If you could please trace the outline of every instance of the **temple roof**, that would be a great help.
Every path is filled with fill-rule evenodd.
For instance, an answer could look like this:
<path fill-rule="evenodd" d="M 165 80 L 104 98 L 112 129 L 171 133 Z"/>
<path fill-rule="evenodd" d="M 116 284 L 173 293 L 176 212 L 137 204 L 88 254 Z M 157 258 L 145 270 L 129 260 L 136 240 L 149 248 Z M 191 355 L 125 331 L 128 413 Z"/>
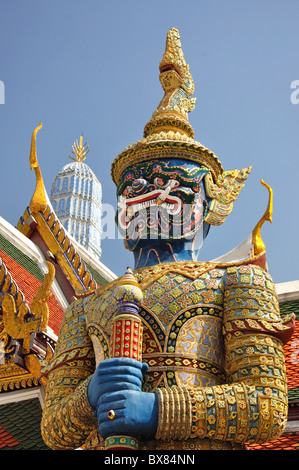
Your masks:
<path fill-rule="evenodd" d="M 33 398 L 27 400 L 0 405 L 0 450 L 50 450 L 41 437 L 40 428 L 40 423 L 42 415 L 42 409 L 38 398 Z"/>
<path fill-rule="evenodd" d="M 292 434 L 288 435 L 284 435 L 277 439 L 264 444 L 258 445 L 260 444 L 252 444 L 249 446 L 249 450 L 299 450 L 299 435 L 295 434 Z"/>
<path fill-rule="evenodd" d="M 295 325 L 295 330 L 293 335 L 290 341 L 285 345 L 284 349 L 286 364 L 287 376 L 288 382 L 289 398 L 289 402 L 299 402 L 299 376 L 298 372 L 299 356 L 299 348 L 298 350 L 299 342 L 299 299 L 298 300 L 288 301 L 280 303 L 280 309 L 282 318 L 283 317 L 290 313 L 294 313 L 296 318 Z"/>

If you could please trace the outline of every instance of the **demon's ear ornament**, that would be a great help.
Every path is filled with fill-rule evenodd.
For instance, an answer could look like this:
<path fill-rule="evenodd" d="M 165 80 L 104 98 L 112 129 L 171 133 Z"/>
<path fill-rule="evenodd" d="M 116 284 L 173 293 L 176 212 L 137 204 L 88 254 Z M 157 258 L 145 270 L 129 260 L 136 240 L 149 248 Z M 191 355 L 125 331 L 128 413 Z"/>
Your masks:
<path fill-rule="evenodd" d="M 212 201 L 207 215 L 205 221 L 211 225 L 221 225 L 232 210 L 234 201 L 236 200 L 247 178 L 251 171 L 252 166 L 241 170 L 225 171 L 219 175 L 216 182 L 214 182 L 211 172 L 205 178 L 205 184 L 206 194 Z"/>

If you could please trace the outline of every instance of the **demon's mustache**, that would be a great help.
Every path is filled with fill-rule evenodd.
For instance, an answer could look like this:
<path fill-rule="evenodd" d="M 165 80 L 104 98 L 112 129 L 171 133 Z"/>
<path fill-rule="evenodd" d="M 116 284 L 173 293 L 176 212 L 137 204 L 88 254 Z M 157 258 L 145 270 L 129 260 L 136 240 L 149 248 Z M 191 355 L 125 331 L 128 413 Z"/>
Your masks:
<path fill-rule="evenodd" d="M 120 224 L 123 229 L 127 229 L 129 224 L 134 217 L 136 213 L 144 209 L 150 208 L 156 206 L 161 206 L 161 208 L 166 209 L 170 215 L 175 215 L 179 213 L 181 209 L 182 203 L 181 199 L 175 196 L 168 195 L 172 187 L 168 187 L 164 189 L 158 189 L 142 195 L 131 198 L 127 198 L 123 196 L 120 196 L 118 202 L 119 214 L 118 218 Z"/>

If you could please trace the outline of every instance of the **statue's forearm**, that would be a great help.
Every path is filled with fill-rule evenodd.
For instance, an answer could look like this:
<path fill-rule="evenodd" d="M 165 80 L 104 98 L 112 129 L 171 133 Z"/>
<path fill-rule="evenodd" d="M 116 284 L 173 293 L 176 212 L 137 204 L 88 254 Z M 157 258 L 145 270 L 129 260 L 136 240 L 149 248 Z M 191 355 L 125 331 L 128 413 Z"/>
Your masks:
<path fill-rule="evenodd" d="M 228 371 L 232 383 L 192 389 L 184 389 L 184 395 L 188 394 L 190 405 L 186 405 L 185 410 L 188 414 L 184 419 L 184 423 L 191 423 L 182 438 L 205 438 L 242 443 L 249 442 L 265 442 L 279 436 L 283 431 L 287 418 L 287 390 L 283 351 L 281 342 L 275 338 L 269 336 L 252 334 L 238 337 L 235 341 L 231 341 L 228 350 Z M 163 415 L 163 420 L 157 433 L 156 437 L 162 439 L 177 438 L 174 434 L 176 430 L 182 423 L 182 404 L 175 401 L 173 393 L 169 388 L 158 392 L 160 409 L 159 423 Z M 171 427 L 171 419 L 175 414 L 175 426 Z"/>
<path fill-rule="evenodd" d="M 193 413 L 193 436 L 224 440 L 229 440 L 237 442 L 265 442 L 279 436 L 283 431 L 287 418 L 287 390 L 284 360 L 281 341 L 266 335 L 247 335 L 238 339 L 235 344 L 231 344 L 231 352 L 228 367 L 229 376 L 233 383 L 196 390 L 192 398 L 195 405 Z"/>
<path fill-rule="evenodd" d="M 41 429 L 43 438 L 48 446 L 54 449 L 74 449 L 80 447 L 85 441 L 92 430 L 97 427 L 97 421 L 93 414 L 93 410 L 89 404 L 87 397 L 87 388 L 91 376 L 84 380 L 72 391 L 66 389 L 65 396 L 55 399 L 55 393 L 46 401 L 43 413 L 42 424 Z M 62 380 L 70 381 L 70 377 Z M 61 383 L 60 393 L 63 386 Z"/>
<path fill-rule="evenodd" d="M 190 390 L 185 389 L 190 405 L 185 405 L 185 411 L 188 415 L 183 419 L 187 426 L 182 438 L 206 438 L 243 443 L 248 442 L 265 442 L 279 436 L 282 432 L 286 423 L 288 410 L 287 405 L 286 382 L 281 347 L 276 340 L 265 336 L 264 340 L 269 341 L 268 353 L 264 349 L 258 355 L 254 355 L 254 351 L 246 353 L 246 349 L 255 347 L 250 345 L 250 338 L 242 348 L 238 348 L 237 352 L 240 356 L 239 369 L 235 369 L 234 375 L 238 376 L 238 381 L 230 384 L 224 384 Z M 160 411 L 160 429 L 156 436 L 159 439 L 179 438 L 173 434 L 182 424 L 182 405 L 176 402 L 170 389 L 163 389 L 163 397 L 159 399 Z M 176 425 L 172 427 L 171 423 L 172 415 L 176 416 L 175 421 Z M 162 396 L 162 391 L 158 391 L 158 396 Z M 162 414 L 164 419 L 161 424 Z M 269 354 L 269 348 L 273 351 Z"/>

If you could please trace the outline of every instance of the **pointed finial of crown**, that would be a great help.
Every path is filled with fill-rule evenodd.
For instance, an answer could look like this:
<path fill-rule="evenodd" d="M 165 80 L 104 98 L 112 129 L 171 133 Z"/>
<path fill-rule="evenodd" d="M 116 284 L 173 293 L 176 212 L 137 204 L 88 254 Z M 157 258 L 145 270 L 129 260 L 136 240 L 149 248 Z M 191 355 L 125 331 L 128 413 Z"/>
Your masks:
<path fill-rule="evenodd" d="M 171 28 L 167 34 L 165 51 L 159 66 L 160 73 L 159 78 L 165 94 L 157 108 L 153 114 L 151 119 L 146 125 L 144 129 L 144 138 L 155 134 L 172 132 L 172 134 L 176 134 L 178 139 L 185 138 L 194 138 L 194 130 L 188 121 L 188 113 L 194 109 L 195 105 L 195 98 L 190 98 L 194 91 L 194 82 L 189 70 L 189 66 L 186 62 L 182 50 L 179 31 L 175 28 Z"/>
<path fill-rule="evenodd" d="M 189 66 L 186 62 L 183 53 L 181 44 L 179 31 L 175 28 L 171 28 L 167 33 L 165 51 L 162 59 L 159 65 L 160 73 L 160 79 L 164 92 L 174 86 L 175 88 L 178 86 L 184 89 L 190 97 L 194 91 L 194 82 L 189 70 Z M 176 80 L 169 80 L 169 75 L 166 73 L 170 71 L 176 72 Z M 174 77 L 174 73 L 170 75 Z"/>
<path fill-rule="evenodd" d="M 69 156 L 72 160 L 80 162 L 84 161 L 86 158 L 86 156 L 89 151 L 90 150 L 88 145 L 85 142 L 83 145 L 83 135 L 81 135 L 78 144 L 78 140 L 75 141 L 72 147 L 72 154 L 76 157 Z"/>

